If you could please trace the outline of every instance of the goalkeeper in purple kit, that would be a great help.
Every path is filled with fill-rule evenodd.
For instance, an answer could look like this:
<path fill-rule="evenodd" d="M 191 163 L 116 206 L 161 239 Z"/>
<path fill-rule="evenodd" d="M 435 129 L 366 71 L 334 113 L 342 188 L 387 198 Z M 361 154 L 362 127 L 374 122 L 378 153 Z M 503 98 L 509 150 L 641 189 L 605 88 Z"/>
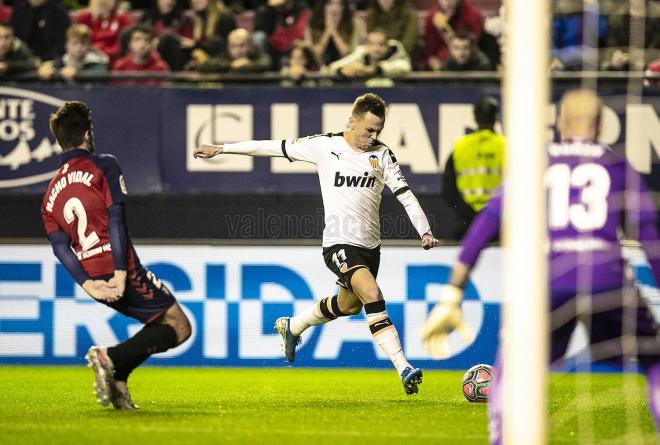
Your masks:
<path fill-rule="evenodd" d="M 623 256 L 618 234 L 623 231 L 628 239 L 640 240 L 656 283 L 660 285 L 660 242 L 653 203 L 642 178 L 624 159 L 613 153 L 609 147 L 595 142 L 599 133 L 601 102 L 590 90 L 571 90 L 562 99 L 558 124 L 562 142 L 549 144 L 546 176 L 549 250 L 548 254 L 551 320 L 550 362 L 555 363 L 563 358 L 577 321 L 582 321 L 587 329 L 593 361 L 611 363 L 622 366 L 634 355 L 647 378 L 649 405 L 658 431 L 660 431 L 660 340 L 657 323 L 632 280 L 632 271 Z M 499 233 L 502 216 L 502 194 L 507 191 L 500 189 L 472 224 L 463 241 L 463 247 L 447 285 L 443 287 L 440 301 L 432 311 L 421 333 L 425 345 L 435 357 L 446 357 L 448 332 L 463 329 L 460 306 L 469 274 L 489 241 Z M 491 443 L 501 444 L 501 374 L 507 365 L 498 360 L 498 373 L 491 387 L 489 402 L 489 420 Z M 632 348 L 623 339 L 632 335 L 637 340 Z"/>

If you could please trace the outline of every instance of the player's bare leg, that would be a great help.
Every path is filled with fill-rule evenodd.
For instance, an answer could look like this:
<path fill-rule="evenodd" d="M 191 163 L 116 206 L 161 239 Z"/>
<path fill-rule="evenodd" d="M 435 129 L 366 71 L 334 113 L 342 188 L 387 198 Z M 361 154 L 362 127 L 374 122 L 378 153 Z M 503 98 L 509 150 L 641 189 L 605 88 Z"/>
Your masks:
<path fill-rule="evenodd" d="M 340 291 L 338 295 L 338 305 L 341 312 L 348 315 L 355 315 L 361 312 L 363 307 L 363 304 L 359 297 L 353 292 L 344 288 L 340 288 Z"/>
<path fill-rule="evenodd" d="M 402 380 L 405 392 L 410 395 L 418 392 L 418 386 L 422 381 L 422 371 L 411 366 L 403 351 L 397 330 L 389 318 L 382 293 L 374 277 L 367 268 L 360 268 L 354 272 L 351 278 L 351 285 L 355 294 L 359 297 L 363 304 L 370 330 L 376 342 L 391 360 Z"/>
<path fill-rule="evenodd" d="M 328 322 L 342 316 L 354 315 L 360 312 L 362 308 L 362 304 L 359 298 L 352 292 L 340 286 L 338 294 L 334 296 L 322 299 L 317 302 L 306 310 L 295 316 L 290 318 L 290 327 L 292 334 L 298 336 L 308 328 L 314 326 Z"/>
<path fill-rule="evenodd" d="M 286 357 L 289 362 L 294 362 L 296 348 L 300 341 L 300 336 L 304 331 L 310 327 L 326 323 L 342 316 L 354 315 L 360 312 L 362 308 L 362 304 L 358 297 L 350 291 L 341 287 L 338 295 L 321 299 L 317 302 L 299 314 L 292 317 L 281 317 L 276 320 L 275 327 L 282 337 L 282 346 Z"/>
<path fill-rule="evenodd" d="M 127 382 L 130 373 L 154 353 L 164 352 L 185 342 L 191 336 L 191 326 L 189 320 L 179 305 L 176 301 L 163 315 L 156 320 L 146 325 L 134 336 L 114 347 L 108 349 L 108 353 L 115 365 L 114 381 L 111 387 L 111 396 L 110 400 L 116 409 L 135 409 L 139 407 L 133 402 L 128 389 Z"/>
<path fill-rule="evenodd" d="M 190 336 L 192 331 L 191 325 L 189 320 L 178 303 L 174 303 L 165 313 L 161 321 L 162 324 L 166 324 L 170 326 L 175 330 L 177 337 L 177 346 L 185 342 Z"/>

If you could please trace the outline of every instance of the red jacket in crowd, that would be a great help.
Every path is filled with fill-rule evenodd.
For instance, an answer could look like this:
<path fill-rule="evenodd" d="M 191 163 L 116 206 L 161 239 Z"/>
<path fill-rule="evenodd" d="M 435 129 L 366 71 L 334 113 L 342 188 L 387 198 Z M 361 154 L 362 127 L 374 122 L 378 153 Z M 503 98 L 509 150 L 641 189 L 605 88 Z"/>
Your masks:
<path fill-rule="evenodd" d="M 12 14 L 12 8 L 8 6 L 0 4 L 0 23 L 10 23 Z"/>
<path fill-rule="evenodd" d="M 152 72 L 169 72 L 170 68 L 166 62 L 155 52 L 152 52 L 143 64 L 135 64 L 130 54 L 129 54 L 115 61 L 112 67 L 112 71 L 129 71 Z M 113 84 L 132 85 L 156 85 L 162 83 L 163 80 L 154 79 L 152 80 L 144 80 L 136 79 L 134 80 L 118 80 L 113 82 Z"/>
<path fill-rule="evenodd" d="M 286 53 L 291 47 L 295 41 L 304 39 L 306 29 L 312 14 L 310 10 L 303 10 L 296 18 L 294 22 L 290 24 L 288 22 L 278 26 L 268 39 L 269 44 L 279 53 Z"/>
<path fill-rule="evenodd" d="M 76 17 L 75 22 L 79 24 L 85 24 L 91 29 L 91 43 L 93 47 L 102 51 L 108 55 L 111 61 L 118 59 L 120 55 L 120 42 L 119 37 L 122 30 L 132 25 L 133 21 L 132 17 L 126 12 L 113 12 L 109 18 L 93 17 L 91 10 L 82 10 Z"/>
<path fill-rule="evenodd" d="M 465 30 L 471 33 L 477 42 L 483 30 L 483 19 L 479 10 L 464 0 L 458 3 L 454 16 L 449 20 L 449 24 L 454 31 Z M 442 11 L 437 3 L 429 12 L 425 20 L 424 34 L 425 46 L 425 60 L 432 56 L 439 58 L 443 62 L 449 58 L 449 51 L 448 44 L 433 23 L 433 17 L 437 11 Z"/>

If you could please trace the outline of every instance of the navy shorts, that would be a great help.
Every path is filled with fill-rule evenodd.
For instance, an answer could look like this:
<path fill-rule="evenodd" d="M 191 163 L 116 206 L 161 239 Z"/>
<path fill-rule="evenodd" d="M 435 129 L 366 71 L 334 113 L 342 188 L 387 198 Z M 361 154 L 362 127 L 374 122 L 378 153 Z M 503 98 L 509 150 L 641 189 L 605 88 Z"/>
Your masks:
<path fill-rule="evenodd" d="M 566 352 L 570 339 L 578 320 L 583 322 L 589 334 L 590 349 L 593 361 L 609 363 L 620 366 L 624 365 L 623 337 L 632 334 L 636 340 L 635 345 L 637 359 L 644 368 L 660 362 L 660 338 L 658 334 L 658 326 L 646 302 L 635 288 L 608 291 L 584 297 L 571 297 L 553 295 L 552 304 L 551 362 L 553 363 L 562 358 Z M 625 291 L 631 294 L 627 296 L 631 304 L 623 305 Z"/>
<path fill-rule="evenodd" d="M 163 314 L 177 301 L 167 286 L 158 280 L 155 275 L 140 265 L 135 271 L 129 271 L 127 279 L 126 288 L 123 297 L 116 301 L 112 302 L 100 302 L 127 316 L 134 318 L 145 324 L 149 323 L 155 320 Z M 98 279 L 109 280 L 113 275 L 104 275 L 93 279 Z"/>
<path fill-rule="evenodd" d="M 350 282 L 354 272 L 361 268 L 367 268 L 376 279 L 378 273 L 380 260 L 380 245 L 372 249 L 345 244 L 337 244 L 323 249 L 323 255 L 326 266 L 338 277 L 337 284 L 345 289 L 353 291 Z"/>

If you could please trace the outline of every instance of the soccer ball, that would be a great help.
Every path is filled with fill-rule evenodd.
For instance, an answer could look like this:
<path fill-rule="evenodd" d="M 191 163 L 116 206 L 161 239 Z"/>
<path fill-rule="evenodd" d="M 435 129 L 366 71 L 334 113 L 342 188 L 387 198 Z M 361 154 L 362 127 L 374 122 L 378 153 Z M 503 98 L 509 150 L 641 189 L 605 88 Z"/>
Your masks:
<path fill-rule="evenodd" d="M 477 364 L 469 369 L 463 376 L 462 387 L 463 393 L 467 400 L 471 402 L 479 402 L 483 403 L 488 400 L 489 388 L 491 382 L 494 376 L 495 370 L 493 367 L 485 364 Z"/>

